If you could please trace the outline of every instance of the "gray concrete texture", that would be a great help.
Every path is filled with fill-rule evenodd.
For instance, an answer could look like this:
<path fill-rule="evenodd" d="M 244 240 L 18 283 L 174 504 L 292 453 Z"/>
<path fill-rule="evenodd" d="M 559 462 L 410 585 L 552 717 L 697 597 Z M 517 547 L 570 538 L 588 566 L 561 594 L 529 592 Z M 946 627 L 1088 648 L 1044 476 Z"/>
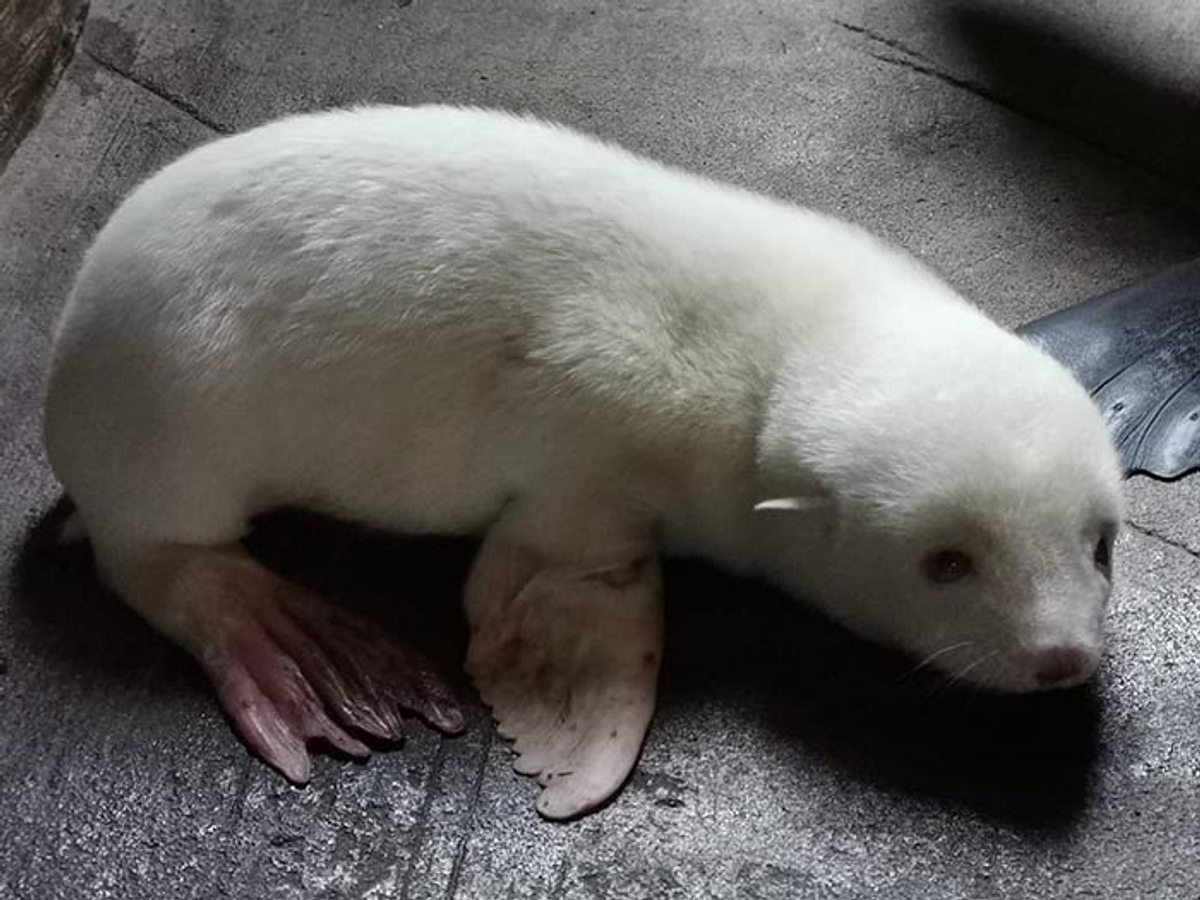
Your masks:
<path fill-rule="evenodd" d="M 1111 647 L 1095 684 L 1085 691 L 1013 700 L 955 691 L 760 588 L 687 563 L 669 567 L 667 652 L 661 702 L 638 772 L 613 805 L 575 824 L 549 825 L 532 812 L 533 785 L 510 772 L 508 752 L 473 699 L 467 735 L 446 741 L 415 727 L 406 746 L 359 764 L 322 757 L 312 786 L 298 791 L 250 757 L 228 728 L 196 667 L 98 587 L 85 549 L 49 544 L 59 493 L 40 451 L 38 393 L 53 321 L 88 241 L 131 185 L 192 145 L 288 112 L 350 103 L 443 101 L 532 110 L 704 173 L 850 217 L 908 248 L 1009 325 L 1200 254 L 1197 178 L 1200 12 L 1191 2 L 1005 2 L 664 0 L 660 2 L 251 2 L 94 1 L 78 54 L 45 112 L 0 179 L 0 898 L 677 897 L 809 898 L 1200 897 L 1200 527 L 1195 518 L 1200 482 L 1130 481 L 1131 524 L 1120 544 Z M 448 669 L 456 669 L 465 636 L 455 599 L 471 547 L 459 542 L 399 541 L 300 514 L 263 522 L 252 546 L 278 568 L 417 636 Z"/>

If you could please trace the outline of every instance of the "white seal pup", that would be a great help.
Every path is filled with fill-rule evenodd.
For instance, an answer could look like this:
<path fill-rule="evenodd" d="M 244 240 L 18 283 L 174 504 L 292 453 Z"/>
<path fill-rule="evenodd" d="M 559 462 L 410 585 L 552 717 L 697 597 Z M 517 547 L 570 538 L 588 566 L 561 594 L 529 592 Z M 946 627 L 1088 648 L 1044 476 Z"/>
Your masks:
<path fill-rule="evenodd" d="M 1065 368 L 995 324 L 914 261 L 843 221 L 666 167 L 562 127 L 491 111 L 430 107 L 357 109 L 291 118 L 196 149 L 143 184 L 116 211 L 88 254 L 58 331 L 44 421 L 49 459 L 80 512 L 103 576 L 122 597 L 203 664 L 236 728 L 256 751 L 296 782 L 309 778 L 308 739 L 320 738 L 351 754 L 367 754 L 361 737 L 398 735 L 400 706 L 449 731 L 463 724 L 452 696 L 411 652 L 259 566 L 238 545 L 252 514 L 278 504 L 302 504 L 396 531 L 482 534 L 483 542 L 464 591 L 471 636 L 467 667 L 517 753 L 516 770 L 539 777 L 541 813 L 566 818 L 602 804 L 632 769 L 653 708 L 662 639 L 658 556 L 663 547 L 771 579 L 856 630 L 981 686 L 1018 691 L 1078 684 L 1097 666 L 1110 581 L 1110 547 L 1122 515 L 1119 466 L 1097 409 Z"/>

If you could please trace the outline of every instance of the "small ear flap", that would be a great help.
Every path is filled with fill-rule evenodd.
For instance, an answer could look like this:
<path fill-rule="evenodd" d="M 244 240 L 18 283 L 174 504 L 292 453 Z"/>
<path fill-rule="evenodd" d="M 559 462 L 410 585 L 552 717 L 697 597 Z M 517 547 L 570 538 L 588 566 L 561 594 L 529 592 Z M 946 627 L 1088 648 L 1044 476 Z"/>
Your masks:
<path fill-rule="evenodd" d="M 755 512 L 774 511 L 792 512 L 810 510 L 824 507 L 828 505 L 828 498 L 821 496 L 812 496 L 810 497 L 785 497 L 769 499 L 756 503 L 753 508 Z"/>

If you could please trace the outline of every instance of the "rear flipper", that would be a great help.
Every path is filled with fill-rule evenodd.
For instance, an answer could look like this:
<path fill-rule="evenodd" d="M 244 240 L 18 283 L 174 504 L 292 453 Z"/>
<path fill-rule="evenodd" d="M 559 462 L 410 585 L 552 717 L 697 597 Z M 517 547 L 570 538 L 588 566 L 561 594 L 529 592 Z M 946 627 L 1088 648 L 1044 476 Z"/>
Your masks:
<path fill-rule="evenodd" d="M 1200 466 L 1200 260 L 1183 264 L 1153 277 L 1028 323 L 1017 330 L 1072 370 L 1097 401 L 1113 435 L 1127 473 L 1144 473 L 1165 479 L 1179 478 Z"/>
<path fill-rule="evenodd" d="M 306 590 L 270 572 L 234 544 L 218 548 L 169 546 L 101 559 L 116 589 L 158 628 L 181 643 L 196 657 L 216 688 L 221 703 L 240 735 L 255 752 L 295 783 L 306 783 L 310 776 L 309 743 L 314 741 L 360 759 L 371 752 L 359 737 L 397 742 L 405 735 L 400 711 L 414 713 L 436 728 L 449 733 L 460 731 L 464 723 L 453 695 L 420 655 L 356 616 L 330 607 Z"/>
<path fill-rule="evenodd" d="M 505 528 L 503 523 L 490 533 L 475 561 L 465 594 L 471 633 L 467 667 L 485 701 L 491 706 L 501 735 L 514 741 L 516 772 L 537 777 L 543 789 L 536 804 L 539 812 L 550 819 L 566 819 L 591 810 L 605 802 L 621 787 L 637 759 L 653 711 L 662 646 L 662 615 L 658 561 L 645 543 L 625 544 L 617 550 L 565 562 L 561 550 L 548 556 Z"/>

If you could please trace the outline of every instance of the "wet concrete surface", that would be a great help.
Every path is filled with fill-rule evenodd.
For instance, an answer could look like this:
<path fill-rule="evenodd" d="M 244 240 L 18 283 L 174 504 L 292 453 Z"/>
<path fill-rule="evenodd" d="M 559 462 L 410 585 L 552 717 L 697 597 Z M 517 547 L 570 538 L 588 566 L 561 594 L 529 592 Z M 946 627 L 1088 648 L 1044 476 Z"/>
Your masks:
<path fill-rule="evenodd" d="M 853 218 L 915 252 L 1008 325 L 1200 254 L 1200 214 L 1178 148 L 1143 146 L 1132 134 L 1191 136 L 1174 114 L 1196 104 L 1185 48 L 1200 40 L 1200 26 L 1186 5 L 1094 3 L 1087 14 L 1037 2 L 957 4 L 964 21 L 922 2 L 404 3 L 238 3 L 104 0 L 93 3 L 79 52 L 39 122 L 0 178 L 0 898 L 675 897 L 807 898 L 1196 897 L 1200 861 L 1200 535 L 1197 478 L 1173 485 L 1131 480 L 1131 523 L 1120 543 L 1110 649 L 1097 680 L 1085 690 L 1034 698 L 995 698 L 952 689 L 759 587 L 686 562 L 667 568 L 667 649 L 661 703 L 636 775 L 611 806 L 575 824 L 547 824 L 533 813 L 534 785 L 510 772 L 508 751 L 460 676 L 471 728 L 447 740 L 415 726 L 406 745 L 363 763 L 322 758 L 311 786 L 296 790 L 250 756 L 229 730 L 197 668 L 98 586 L 86 548 L 51 542 L 59 494 L 40 449 L 39 394 L 52 325 L 86 245 L 126 190 L 188 147 L 285 112 L 358 102 L 466 102 L 541 112 L 673 163 Z M 455 600 L 472 549 L 469 542 L 395 539 L 296 512 L 261 522 L 250 543 L 273 566 L 411 636 L 456 673 L 466 634 Z M 1029 32 L 1072 35 L 1069 46 L 1092 65 L 1083 100 L 1047 99 L 1011 63 Z M 1103 104 L 1107 72 L 1120 102 Z"/>

